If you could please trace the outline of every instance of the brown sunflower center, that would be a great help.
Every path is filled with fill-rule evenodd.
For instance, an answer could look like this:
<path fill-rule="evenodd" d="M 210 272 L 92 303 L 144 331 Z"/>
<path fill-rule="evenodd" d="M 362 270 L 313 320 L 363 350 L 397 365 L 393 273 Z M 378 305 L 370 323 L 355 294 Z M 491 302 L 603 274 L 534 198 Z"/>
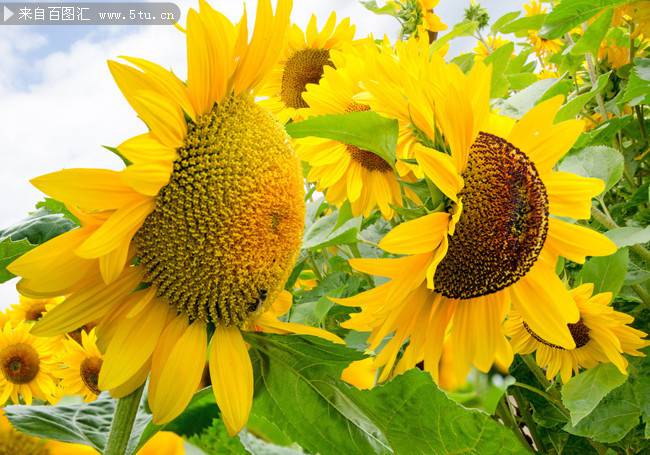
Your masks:
<path fill-rule="evenodd" d="M 576 349 L 585 346 L 590 341 L 589 328 L 584 323 L 581 318 L 577 323 L 569 323 L 567 326 L 576 345 Z M 523 321 L 523 326 L 528 333 L 537 341 L 549 347 L 560 350 L 565 350 L 565 348 L 548 342 L 533 331 L 525 321 Z"/>
<path fill-rule="evenodd" d="M 80 375 L 83 382 L 93 393 L 97 395 L 101 392 L 98 387 L 98 381 L 99 375 L 103 361 L 99 358 L 95 357 L 88 357 L 83 360 L 80 366 Z"/>
<path fill-rule="evenodd" d="M 136 235 L 135 243 L 146 281 L 157 287 L 159 296 L 166 298 L 178 311 L 185 312 L 190 318 L 228 325 L 242 326 L 266 302 L 272 302 L 281 290 L 300 248 L 304 219 L 304 192 L 299 162 L 283 128 L 268 112 L 257 105 L 250 96 L 228 98 L 190 125 L 184 145 L 180 148 L 169 183 L 158 194 L 155 208 Z"/>
<path fill-rule="evenodd" d="M 33 302 L 28 307 L 25 312 L 25 321 L 38 321 L 46 311 L 46 305 L 42 302 Z"/>
<path fill-rule="evenodd" d="M 313 49 L 310 48 L 297 51 L 286 61 L 282 75 L 281 92 L 281 98 L 285 105 L 296 109 L 309 107 L 302 97 L 302 93 L 306 90 L 306 85 L 310 83 L 318 84 L 323 73 L 326 65 L 333 66 L 330 60 L 329 50 L 325 49 Z"/>
<path fill-rule="evenodd" d="M 352 159 L 364 168 L 370 171 L 387 172 L 392 172 L 392 168 L 389 163 L 374 153 L 352 145 L 347 144 L 346 147 L 347 151 Z M 353 102 L 346 109 L 346 113 L 353 112 L 361 112 L 370 110 L 369 106 Z"/>
<path fill-rule="evenodd" d="M 0 367 L 6 380 L 14 384 L 26 384 L 32 381 L 37 375 L 39 371 L 40 359 L 36 350 L 30 345 L 23 343 L 18 343 L 5 347 L 0 353 Z"/>
<path fill-rule="evenodd" d="M 467 167 L 463 173 L 464 187 L 459 194 L 462 202 L 462 213 L 456 226 L 454 235 L 449 237 L 448 253 L 438 266 L 434 279 L 436 291 L 449 298 L 467 299 L 494 293 L 516 282 L 529 271 L 537 259 L 546 239 L 548 227 L 548 201 L 545 187 L 534 165 L 525 154 L 505 140 L 493 135 L 481 132 L 471 147 Z"/>

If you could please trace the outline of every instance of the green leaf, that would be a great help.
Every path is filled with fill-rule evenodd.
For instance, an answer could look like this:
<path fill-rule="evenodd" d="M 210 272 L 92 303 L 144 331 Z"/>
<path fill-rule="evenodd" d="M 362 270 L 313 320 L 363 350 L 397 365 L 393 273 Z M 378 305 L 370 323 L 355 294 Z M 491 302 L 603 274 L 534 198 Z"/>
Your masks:
<path fill-rule="evenodd" d="M 571 416 L 571 424 L 575 426 L 583 419 L 590 414 L 608 393 L 620 386 L 627 380 L 627 376 L 621 373 L 616 366 L 610 363 L 600 364 L 579 374 L 570 380 L 562 389 L 562 400 L 564 404 L 569 411 Z"/>
<path fill-rule="evenodd" d="M 263 416 L 281 426 L 284 432 L 310 453 L 331 454 L 403 453 L 415 454 L 478 453 L 529 453 L 520 444 L 512 432 L 495 421 L 483 412 L 464 408 L 451 400 L 435 386 L 429 374 L 416 370 L 412 370 L 368 391 L 360 391 L 338 379 L 343 369 L 352 361 L 364 357 L 359 352 L 312 337 L 282 336 L 247 333 L 246 339 L 254 349 L 252 354 L 258 375 L 253 414 Z"/>
<path fill-rule="evenodd" d="M 367 0 L 360 2 L 365 8 L 372 12 L 377 14 L 381 14 L 395 16 L 398 12 L 399 6 L 394 2 L 389 2 L 384 5 L 380 7 L 375 0 Z"/>
<path fill-rule="evenodd" d="M 501 27 L 509 23 L 518 18 L 521 13 L 520 11 L 513 11 L 507 13 L 503 15 L 494 22 L 491 27 L 491 35 L 495 35 L 500 32 L 502 32 Z"/>
<path fill-rule="evenodd" d="M 641 412 L 637 403 L 632 385 L 628 382 L 608 393 L 596 408 L 576 425 L 567 424 L 563 429 L 572 434 L 589 438 L 602 443 L 614 443 L 620 441 L 628 432 L 639 424 Z"/>
<path fill-rule="evenodd" d="M 27 239 L 22 239 L 18 241 L 14 241 L 7 237 L 0 241 L 0 283 L 3 283 L 15 277 L 15 276 L 7 270 L 7 267 L 14 261 L 21 256 L 35 247 L 35 246 L 28 242 Z"/>
<path fill-rule="evenodd" d="M 569 101 L 560 109 L 555 118 L 555 122 L 558 122 L 575 118 L 589 101 L 604 90 L 613 71 L 610 72 L 603 74 L 598 77 L 596 85 L 592 87 L 589 92 L 579 95 Z"/>
<path fill-rule="evenodd" d="M 508 74 L 505 75 L 513 90 L 521 90 L 529 86 L 537 81 L 538 79 L 537 75 L 529 72 L 522 73 Z"/>
<path fill-rule="evenodd" d="M 434 52 L 442 48 L 450 41 L 458 37 L 467 36 L 471 36 L 477 30 L 478 26 L 478 22 L 474 21 L 464 21 L 455 25 L 449 32 L 442 36 L 439 36 L 434 43 L 431 44 L 430 49 L 431 52 Z"/>
<path fill-rule="evenodd" d="M 613 14 L 613 9 L 608 9 L 597 18 L 585 31 L 581 38 L 574 45 L 570 52 L 573 55 L 582 55 L 589 53 L 593 55 L 597 54 L 600 44 L 609 30 Z"/>
<path fill-rule="evenodd" d="M 638 244 L 644 244 L 650 242 L 650 226 L 646 226 L 645 228 L 637 227 L 624 227 L 613 229 L 604 234 L 611 240 L 620 248 Z"/>
<path fill-rule="evenodd" d="M 498 107 L 501 113 L 502 114 L 512 118 L 518 119 L 535 106 L 542 97 L 557 81 L 553 79 L 544 79 L 534 83 L 525 89 L 511 96 L 506 100 L 502 101 Z"/>
<path fill-rule="evenodd" d="M 247 455 L 248 453 L 239 438 L 229 436 L 223 422 L 219 419 L 214 419 L 211 425 L 200 432 L 188 438 L 188 441 L 200 449 L 207 454 L 217 453 L 221 455 Z M 213 401 L 213 406 L 216 406 Z"/>
<path fill-rule="evenodd" d="M 104 392 L 94 402 L 60 406 L 6 406 L 3 411 L 14 427 L 23 432 L 32 436 L 91 446 L 100 452 L 104 451 L 111 425 L 117 401 Z M 134 453 L 142 432 L 151 420 L 151 416 L 144 411 L 142 402 L 133 427 L 126 454 L 129 455 Z"/>
<path fill-rule="evenodd" d="M 547 16 L 541 31 L 541 35 L 548 39 L 558 38 L 575 27 L 607 9 L 630 2 L 631 0 L 566 0 L 559 3 Z"/>
<path fill-rule="evenodd" d="M 604 146 L 590 146 L 582 149 L 565 157 L 559 165 L 559 170 L 574 173 L 586 177 L 592 177 L 602 179 L 605 183 L 604 194 L 615 185 L 622 177 L 624 168 L 624 160 L 621 154 L 616 150 L 610 147 Z"/>
<path fill-rule="evenodd" d="M 37 209 L 43 209 L 47 210 L 50 214 L 60 214 L 74 223 L 78 226 L 81 224 L 78 218 L 68 210 L 64 203 L 51 198 L 45 198 L 44 200 L 37 203 L 36 206 Z"/>
<path fill-rule="evenodd" d="M 520 18 L 510 22 L 501 27 L 501 33 L 507 34 L 511 33 L 515 33 L 525 32 L 531 30 L 538 30 L 544 23 L 547 16 L 546 14 L 539 14 L 532 16 L 527 16 Z"/>
<path fill-rule="evenodd" d="M 612 255 L 603 257 L 593 257 L 588 260 L 583 267 L 581 273 L 582 283 L 594 283 L 594 293 L 607 292 L 612 292 L 615 297 L 618 294 L 624 283 L 627 271 L 629 259 L 629 254 L 627 248 L 622 248 Z"/>
<path fill-rule="evenodd" d="M 396 158 L 396 150 L 398 131 L 398 125 L 396 120 L 383 117 L 371 111 L 363 111 L 337 115 L 325 115 L 313 117 L 303 121 L 287 124 L 286 129 L 289 135 L 295 138 L 300 138 L 312 136 L 335 140 L 345 144 L 353 145 L 376 154 L 392 166 L 394 166 Z"/>
<path fill-rule="evenodd" d="M 313 223 L 306 231 L 303 242 L 303 249 L 321 249 L 330 246 L 355 243 L 358 235 L 361 224 L 361 218 L 359 217 L 350 219 L 337 228 L 338 214 L 339 213 L 335 212 L 331 214 L 320 218 Z"/>
<path fill-rule="evenodd" d="M 623 101 L 626 102 L 633 106 L 641 104 L 650 104 L 650 58 L 638 58 L 634 60 L 635 64 L 631 72 L 628 84 L 624 94 Z"/>
<path fill-rule="evenodd" d="M 493 51 L 484 61 L 485 64 L 492 64 L 494 68 L 506 68 L 514 50 L 514 42 L 510 42 Z M 505 96 L 508 90 L 509 84 L 508 80 L 502 71 L 496 71 L 493 73 L 490 97 L 493 98 L 499 98 Z"/>

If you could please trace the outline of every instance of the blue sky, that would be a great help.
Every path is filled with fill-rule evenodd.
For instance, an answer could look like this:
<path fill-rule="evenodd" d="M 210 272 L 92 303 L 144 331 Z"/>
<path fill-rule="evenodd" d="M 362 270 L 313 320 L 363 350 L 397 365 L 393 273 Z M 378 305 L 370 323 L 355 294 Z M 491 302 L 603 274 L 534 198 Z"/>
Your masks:
<path fill-rule="evenodd" d="M 43 196 L 27 182 L 30 178 L 63 168 L 76 167 L 96 167 L 119 168 L 121 162 L 100 145 L 118 145 L 126 138 L 143 132 L 143 126 L 124 100 L 112 80 L 106 66 L 106 60 L 121 55 L 140 56 L 174 69 L 177 74 L 184 77 L 185 53 L 183 38 L 177 30 L 168 26 L 32 26 L 0 26 L 0 155 L 2 161 L 0 175 L 0 227 L 5 227 L 24 217 Z M 398 32 L 398 24 L 393 18 L 375 15 L 367 11 L 355 0 L 294 0 L 293 21 L 304 27 L 313 12 L 322 24 L 333 9 L 341 17 L 349 16 L 357 26 L 357 38 L 373 32 L 376 37 L 386 34 L 394 38 Z M 460 21 L 470 0 L 442 0 L 435 11 L 451 26 Z M 522 0 L 488 0 L 482 2 L 494 20 L 506 12 L 521 9 Z M 239 18 L 243 3 L 239 0 L 212 0 L 212 4 L 234 20 Z M 17 301 L 13 281 L 0 285 L 0 309 Z M 472 38 L 463 38 L 454 42 L 450 52 L 455 55 L 476 45 Z M 176 2 L 183 12 L 196 5 L 196 1 Z M 249 17 L 253 16 L 255 0 L 247 0 Z"/>

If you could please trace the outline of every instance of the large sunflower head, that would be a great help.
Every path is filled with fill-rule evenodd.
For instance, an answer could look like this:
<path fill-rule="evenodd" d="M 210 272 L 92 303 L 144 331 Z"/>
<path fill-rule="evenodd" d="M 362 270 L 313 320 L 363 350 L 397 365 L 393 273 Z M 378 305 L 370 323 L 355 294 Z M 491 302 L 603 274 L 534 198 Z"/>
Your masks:
<path fill-rule="evenodd" d="M 526 321 L 522 314 L 515 310 L 511 311 L 505 324 L 507 334 L 510 338 L 514 351 L 521 354 L 536 352 L 536 361 L 541 367 L 546 368 L 547 379 L 553 379 L 559 372 L 563 383 L 568 382 L 572 375 L 578 373 L 581 368 L 591 368 L 600 363 L 613 363 L 621 373 L 626 374 L 628 363 L 623 354 L 638 356 L 645 355 L 638 350 L 650 345 L 650 341 L 644 339 L 647 335 L 643 332 L 629 326 L 634 320 L 632 316 L 614 310 L 610 305 L 612 296 L 609 292 L 593 295 L 594 284 L 588 283 L 571 290 L 571 295 L 576 303 L 580 313 L 578 321 L 567 325 L 575 344 L 575 348 L 569 349 L 553 344 L 536 333 Z"/>
<path fill-rule="evenodd" d="M 376 359 L 384 367 L 383 378 L 388 377 L 404 343 L 409 340 L 400 360 L 410 366 L 422 360 L 426 369 L 437 379 L 442 342 L 448 334 L 455 351 L 455 364 L 472 365 L 486 372 L 495 361 L 508 366 L 513 355 L 501 331 L 501 324 L 511 304 L 522 313 L 533 330 L 554 344 L 570 349 L 576 346 L 567 325 L 580 319 L 577 306 L 554 271 L 559 255 L 581 264 L 587 256 L 612 254 L 617 247 L 604 236 L 578 223 L 570 223 L 559 218 L 586 219 L 590 217 L 591 199 L 605 188 L 602 181 L 553 170 L 554 165 L 571 147 L 584 127 L 579 120 L 555 122 L 554 118 L 562 103 L 561 96 L 542 102 L 516 122 L 491 113 L 489 104 L 490 68 L 478 62 L 467 75 L 438 59 L 439 77 L 432 80 L 437 137 L 443 137 L 435 150 L 416 143 L 413 153 L 424 174 L 445 196 L 444 209 L 398 225 L 378 245 L 386 251 L 403 257 L 387 259 L 354 259 L 350 265 L 361 271 L 390 278 L 386 284 L 341 302 L 363 308 L 345 324 L 351 328 L 372 331 L 371 348 L 376 348 L 389 333 L 395 334 Z"/>
<path fill-rule="evenodd" d="M 54 401 L 54 397 L 57 387 L 53 374 L 56 367 L 55 355 L 61 341 L 57 338 L 50 339 L 38 338 L 29 333 L 32 324 L 6 322 L 0 333 L 0 403 L 4 404 L 9 398 L 15 404 L 20 404 L 20 400 L 29 405 L 34 398 L 46 401 Z"/>
<path fill-rule="evenodd" d="M 246 422 L 252 399 L 252 366 L 240 330 L 255 329 L 281 295 L 301 243 L 304 220 L 304 191 L 299 161 L 280 122 L 255 101 L 255 90 L 279 57 L 289 28 L 291 0 L 280 0 L 274 15 L 270 0 L 259 0 L 254 32 L 250 41 L 246 15 L 235 25 L 202 0 L 198 11 L 190 10 L 186 26 L 188 78 L 184 83 L 170 71 L 140 58 L 124 58 L 127 63 L 109 62 L 110 70 L 123 94 L 149 129 L 146 133 L 127 140 L 116 149 L 129 164 L 122 172 L 96 169 L 69 169 L 34 179 L 35 186 L 63 202 L 79 216 L 81 227 L 45 243 L 14 262 L 10 269 L 22 277 L 18 287 L 31 298 L 68 294 L 67 299 L 34 325 L 33 333 L 44 336 L 73 331 L 87 324 L 96 325 L 98 345 L 104 354 L 97 388 L 121 397 L 139 387 L 150 373 L 149 402 L 156 423 L 166 423 L 183 411 L 200 382 L 205 358 L 209 359 L 213 388 L 229 432 L 236 433 Z M 294 324 L 283 328 L 284 333 L 301 330 Z"/>
<path fill-rule="evenodd" d="M 374 153 L 354 146 L 333 140 L 317 138 L 296 139 L 297 150 L 301 159 L 311 166 L 307 179 L 316 182 L 318 191 L 326 191 L 328 201 L 339 206 L 346 200 L 350 202 L 353 214 L 368 216 L 377 206 L 385 218 L 390 219 L 394 212 L 392 206 L 402 206 L 402 199 L 397 174 L 392 165 Z M 310 107 L 305 111 L 307 116 L 312 116 L 366 111 L 371 110 L 369 106 L 356 101 L 354 97 L 362 91 L 359 84 L 365 73 L 365 63 L 377 53 L 377 49 L 373 41 L 369 39 L 354 47 L 350 46 L 343 52 L 331 50 L 331 59 L 336 67 L 326 67 L 319 85 L 309 83 L 303 97 Z"/>
<path fill-rule="evenodd" d="M 58 358 L 63 367 L 54 372 L 60 380 L 61 395 L 78 395 L 83 397 L 86 402 L 95 400 L 101 391 L 98 386 L 99 375 L 103 361 L 103 357 L 96 344 L 96 338 L 95 329 L 88 332 L 82 330 L 80 333 L 81 339 L 80 343 L 71 338 L 64 340 L 63 345 L 63 352 Z"/>
<path fill-rule="evenodd" d="M 334 49 L 340 49 L 352 42 L 356 28 L 350 24 L 349 18 L 345 18 L 337 24 L 336 15 L 333 11 L 322 29 L 318 31 L 316 16 L 312 16 L 304 33 L 295 23 L 290 29 L 288 41 L 279 60 L 272 70 L 260 91 L 260 95 L 269 97 L 261 103 L 270 109 L 284 123 L 290 119 L 299 120 L 304 114 L 304 109 L 309 106 L 303 96 L 308 84 L 317 84 L 324 73 L 325 68 L 334 65 L 330 53 Z"/>

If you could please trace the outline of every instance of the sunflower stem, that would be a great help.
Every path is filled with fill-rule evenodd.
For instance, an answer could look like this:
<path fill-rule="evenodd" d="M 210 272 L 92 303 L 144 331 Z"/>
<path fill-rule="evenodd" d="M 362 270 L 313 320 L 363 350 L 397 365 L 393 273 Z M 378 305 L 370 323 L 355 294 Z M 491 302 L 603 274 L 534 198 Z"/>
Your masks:
<path fill-rule="evenodd" d="M 109 436 L 104 453 L 104 455 L 124 455 L 126 451 L 140 403 L 144 388 L 144 384 L 130 394 L 118 400 Z"/>
<path fill-rule="evenodd" d="M 523 444 L 526 447 L 530 447 L 530 444 L 522 432 L 520 428 L 518 423 L 512 413 L 508 401 L 507 394 L 504 394 L 499 401 L 497 407 L 495 414 L 501 419 L 505 427 L 511 428 Z"/>

